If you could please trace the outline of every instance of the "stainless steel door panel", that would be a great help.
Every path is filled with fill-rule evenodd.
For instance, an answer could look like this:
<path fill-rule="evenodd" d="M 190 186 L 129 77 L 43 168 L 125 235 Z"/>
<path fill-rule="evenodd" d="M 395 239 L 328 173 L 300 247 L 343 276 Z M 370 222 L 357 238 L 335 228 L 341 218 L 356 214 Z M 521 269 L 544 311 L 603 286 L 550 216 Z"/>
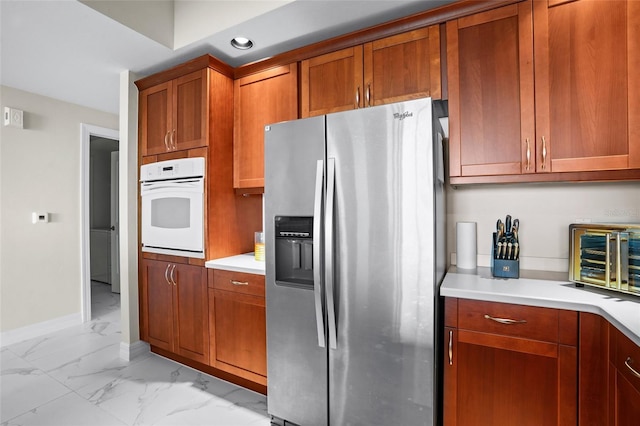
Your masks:
<path fill-rule="evenodd" d="M 327 425 L 327 359 L 326 348 L 319 347 L 315 308 L 314 290 L 275 285 L 275 251 L 274 222 L 275 216 L 314 216 L 314 191 L 317 161 L 324 158 L 324 116 L 308 119 L 272 125 L 265 135 L 265 234 L 267 330 L 268 376 L 268 411 L 272 415 L 304 426 Z"/>
<path fill-rule="evenodd" d="M 330 425 L 429 425 L 434 423 L 434 216 L 432 132 L 432 113 L 429 99 L 327 115 L 327 157 L 335 159 L 335 232 L 334 271 L 329 271 L 335 278 L 337 313 L 337 350 L 329 350 Z"/>

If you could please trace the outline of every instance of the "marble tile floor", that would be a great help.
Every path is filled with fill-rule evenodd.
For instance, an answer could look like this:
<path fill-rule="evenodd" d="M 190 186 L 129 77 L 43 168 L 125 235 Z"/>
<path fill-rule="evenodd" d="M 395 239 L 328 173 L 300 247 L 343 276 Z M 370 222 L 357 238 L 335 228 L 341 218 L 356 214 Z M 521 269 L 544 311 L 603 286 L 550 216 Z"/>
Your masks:
<path fill-rule="evenodd" d="M 161 425 L 268 426 L 270 422 L 267 414 L 265 397 L 167 359 L 150 353 L 127 362 L 119 358 L 121 336 L 120 323 L 119 294 L 112 294 L 108 285 L 92 282 L 92 321 L 47 335 L 4 347 L 0 351 L 0 426 L 37 425 L 87 426 Z"/>

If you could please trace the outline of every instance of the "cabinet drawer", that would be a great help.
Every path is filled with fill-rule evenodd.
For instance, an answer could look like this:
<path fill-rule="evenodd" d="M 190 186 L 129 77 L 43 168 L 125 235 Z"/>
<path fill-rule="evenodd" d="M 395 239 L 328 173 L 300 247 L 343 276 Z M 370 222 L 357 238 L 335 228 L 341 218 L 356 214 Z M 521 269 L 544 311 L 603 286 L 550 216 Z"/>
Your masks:
<path fill-rule="evenodd" d="M 636 390 L 640 392 L 640 366 L 640 346 L 638 346 L 618 330 L 615 326 L 610 325 L 610 359 L 618 371 L 633 385 Z"/>
<path fill-rule="evenodd" d="M 559 311 L 554 309 L 501 303 L 460 299 L 458 307 L 458 328 L 476 331 L 550 342 L 559 342 Z"/>
<path fill-rule="evenodd" d="M 242 294 L 246 294 L 265 297 L 265 279 L 263 275 L 213 269 L 212 274 L 210 271 L 209 287 L 220 290 L 224 290 Z"/>

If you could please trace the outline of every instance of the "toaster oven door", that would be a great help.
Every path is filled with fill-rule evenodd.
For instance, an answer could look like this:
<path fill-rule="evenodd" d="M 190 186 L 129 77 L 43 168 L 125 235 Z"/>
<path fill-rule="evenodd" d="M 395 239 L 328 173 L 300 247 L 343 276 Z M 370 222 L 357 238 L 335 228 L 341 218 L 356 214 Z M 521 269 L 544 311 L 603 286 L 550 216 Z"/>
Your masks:
<path fill-rule="evenodd" d="M 608 229 L 580 227 L 574 227 L 572 231 L 571 248 L 571 261 L 570 280 L 580 284 L 585 284 L 603 287 L 640 295 L 640 229 Z"/>

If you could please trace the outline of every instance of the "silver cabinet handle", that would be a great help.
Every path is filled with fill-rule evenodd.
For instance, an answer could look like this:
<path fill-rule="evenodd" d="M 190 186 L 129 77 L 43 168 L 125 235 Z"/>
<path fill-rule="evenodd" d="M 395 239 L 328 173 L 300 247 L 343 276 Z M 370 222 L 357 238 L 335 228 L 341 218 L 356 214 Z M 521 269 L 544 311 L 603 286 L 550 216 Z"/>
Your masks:
<path fill-rule="evenodd" d="M 164 138 L 164 143 L 166 151 L 169 151 L 170 149 L 169 143 L 168 140 L 170 133 L 170 131 L 167 131 Z"/>
<path fill-rule="evenodd" d="M 370 102 L 371 97 L 370 96 L 371 89 L 371 85 L 372 84 L 368 83 L 366 92 L 365 96 L 367 105 L 369 108 L 371 105 L 371 100 Z"/>
<path fill-rule="evenodd" d="M 640 378 L 640 372 L 639 372 L 632 367 L 631 364 L 633 363 L 633 359 L 631 357 L 627 357 L 626 361 L 625 359 L 625 364 L 630 371 L 637 377 Z"/>
<path fill-rule="evenodd" d="M 322 229 L 322 210 L 324 175 L 324 164 L 323 160 L 317 160 L 314 205 L 313 234 L 313 246 L 312 250 L 313 254 L 314 298 L 317 330 L 318 346 L 324 348 L 326 344 L 325 328 L 322 301 L 322 268 L 321 264 L 322 242 L 321 233 Z"/>
<path fill-rule="evenodd" d="M 526 166 L 526 170 L 530 170 L 530 162 L 531 156 L 530 143 L 529 138 L 526 138 L 526 144 L 527 148 L 526 153 L 526 157 L 527 161 Z"/>
<path fill-rule="evenodd" d="M 517 320 L 505 318 L 501 318 L 493 317 L 485 313 L 484 318 L 487 319 L 503 324 L 511 325 L 516 324 L 523 324 L 528 322 L 525 320 Z"/>
<path fill-rule="evenodd" d="M 172 130 L 170 140 L 171 144 L 172 150 L 177 150 L 177 146 L 175 140 L 175 135 L 176 131 L 174 128 L 173 131 Z"/>
<path fill-rule="evenodd" d="M 360 87 L 358 86 L 356 91 L 355 98 L 355 109 L 358 109 L 360 106 Z"/>
<path fill-rule="evenodd" d="M 616 277 L 615 275 L 616 288 L 621 289 L 622 287 L 622 279 L 621 281 L 622 276 L 621 253 L 621 237 L 619 232 L 615 232 L 615 259 Z"/>
<path fill-rule="evenodd" d="M 544 136 L 542 136 L 542 169 L 544 170 L 546 166 L 546 160 L 547 154 L 546 141 Z"/>
<path fill-rule="evenodd" d="M 612 256 L 611 249 L 611 233 L 606 233 L 605 238 L 605 282 L 606 287 L 611 287 L 611 254 Z"/>
<path fill-rule="evenodd" d="M 165 279 L 168 284 L 171 285 L 171 283 L 168 276 L 169 272 L 169 267 L 170 269 L 171 264 L 167 264 L 167 266 L 165 270 Z"/>
<path fill-rule="evenodd" d="M 175 263 L 172 267 L 170 274 L 171 283 L 175 286 L 178 284 L 174 278 L 174 274 L 176 266 Z"/>
<path fill-rule="evenodd" d="M 449 365 L 453 365 L 452 359 L 453 353 L 453 349 L 452 344 L 453 346 L 453 331 L 449 331 L 449 340 L 448 351 L 449 361 Z"/>
<path fill-rule="evenodd" d="M 243 282 L 234 280 L 230 280 L 231 284 L 237 286 L 247 286 L 250 284 L 247 282 Z"/>
<path fill-rule="evenodd" d="M 333 221 L 334 217 L 335 179 L 335 159 L 329 158 L 327 164 L 327 190 L 326 195 L 327 199 L 325 209 L 325 235 L 326 239 L 325 248 L 325 275 L 326 291 L 329 343 L 331 349 L 337 349 L 337 336 L 335 308 L 334 299 L 334 281 L 333 250 L 335 246 L 334 241 L 334 226 Z"/>

